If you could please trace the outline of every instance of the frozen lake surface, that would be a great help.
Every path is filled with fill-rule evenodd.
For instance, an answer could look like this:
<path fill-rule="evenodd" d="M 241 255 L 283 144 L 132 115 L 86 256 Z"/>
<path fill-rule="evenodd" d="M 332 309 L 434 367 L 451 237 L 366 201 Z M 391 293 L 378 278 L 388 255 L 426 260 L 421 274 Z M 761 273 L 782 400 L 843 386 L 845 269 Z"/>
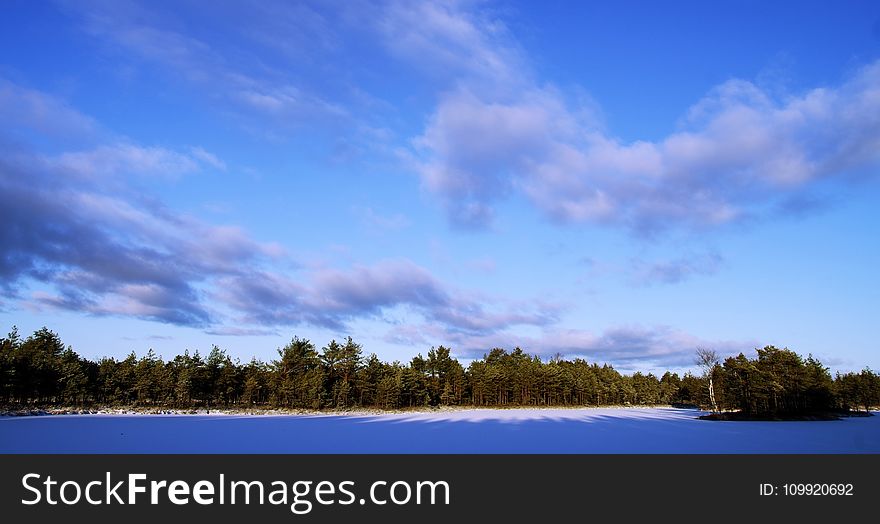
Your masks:
<path fill-rule="evenodd" d="M 696 420 L 697 411 L 666 408 L 598 408 L 594 409 L 538 409 L 474 410 L 424 413 L 367 415 L 78 415 L 27 417 L 0 417 L 0 452 L 7 453 L 775 453 L 880 453 L 880 416 L 823 422 L 724 422 Z"/>

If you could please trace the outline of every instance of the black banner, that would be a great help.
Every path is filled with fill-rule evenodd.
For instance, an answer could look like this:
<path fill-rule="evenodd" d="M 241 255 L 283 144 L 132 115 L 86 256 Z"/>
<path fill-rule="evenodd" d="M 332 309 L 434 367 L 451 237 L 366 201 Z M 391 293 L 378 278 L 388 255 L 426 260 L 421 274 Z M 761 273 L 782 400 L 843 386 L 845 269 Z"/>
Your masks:
<path fill-rule="evenodd" d="M 627 522 L 637 519 L 670 519 L 674 522 L 709 522 L 715 517 L 753 519 L 777 517 L 805 519 L 863 517 L 873 511 L 880 494 L 880 455 L 0 455 L 0 494 L 5 522 L 47 522 L 74 519 L 78 522 L 147 522 L 197 520 L 201 522 L 337 522 L 344 519 L 390 522 L 471 522 L 477 519 L 510 522 L 524 522 L 547 518 L 583 521 L 612 518 Z"/>

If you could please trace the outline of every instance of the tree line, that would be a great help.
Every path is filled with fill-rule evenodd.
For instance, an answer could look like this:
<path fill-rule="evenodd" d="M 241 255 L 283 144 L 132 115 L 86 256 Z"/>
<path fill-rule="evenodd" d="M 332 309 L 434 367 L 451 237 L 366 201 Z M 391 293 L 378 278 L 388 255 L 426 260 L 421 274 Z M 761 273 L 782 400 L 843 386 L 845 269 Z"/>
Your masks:
<path fill-rule="evenodd" d="M 350 337 L 341 342 L 334 340 L 319 350 L 311 341 L 296 337 L 277 351 L 277 358 L 266 363 L 255 358 L 243 364 L 215 345 L 207 355 L 187 351 L 165 362 L 151 350 L 139 357 L 133 352 L 121 360 L 108 357 L 93 361 L 82 357 L 46 327 L 23 339 L 15 327 L 0 342 L 0 404 L 7 406 L 80 406 L 166 408 L 228 408 L 345 409 L 356 408 L 399 409 L 436 406 L 579 406 L 688 404 L 720 410 L 738 410 L 747 414 L 787 414 L 837 410 L 865 409 L 880 404 L 880 377 L 870 369 L 833 376 L 819 360 L 770 346 L 757 350 L 756 359 L 741 354 L 721 362 L 713 352 L 702 356 L 703 375 L 666 373 L 659 377 L 651 373 L 621 374 L 610 365 L 557 357 L 545 361 L 518 348 L 509 351 L 497 347 L 465 367 L 444 346 L 436 347 L 406 363 L 381 361 L 374 353 L 366 357 L 361 346 Z"/>

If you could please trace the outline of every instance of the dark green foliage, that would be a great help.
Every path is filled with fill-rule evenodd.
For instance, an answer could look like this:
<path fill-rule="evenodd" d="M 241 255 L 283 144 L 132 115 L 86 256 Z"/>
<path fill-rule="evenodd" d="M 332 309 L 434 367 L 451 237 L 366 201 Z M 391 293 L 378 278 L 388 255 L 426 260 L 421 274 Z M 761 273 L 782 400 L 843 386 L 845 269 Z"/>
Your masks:
<path fill-rule="evenodd" d="M 838 407 L 849 407 L 834 395 L 834 385 L 828 369 L 810 355 L 806 360 L 791 350 L 768 346 L 757 350 L 757 359 L 749 359 L 742 354 L 726 359 L 722 366 L 716 366 L 715 372 L 723 383 L 721 404 L 728 409 L 737 409 L 746 414 L 765 415 L 783 415 L 829 411 Z"/>
<path fill-rule="evenodd" d="M 323 387 L 327 394 L 326 403 L 338 407 L 353 406 L 359 397 L 357 379 L 358 373 L 363 364 L 361 346 L 348 337 L 345 344 L 340 344 L 333 340 L 324 348 L 320 358 L 323 368 L 323 373 L 325 382 Z"/>
<path fill-rule="evenodd" d="M 263 405 L 267 403 L 271 395 L 271 390 L 270 367 L 254 358 L 240 371 L 243 380 L 240 399 L 243 406 Z"/>
<path fill-rule="evenodd" d="M 314 345 L 308 340 L 296 337 L 284 348 L 277 349 L 280 359 L 272 362 L 273 388 L 274 392 L 273 399 L 276 405 L 289 408 L 317 409 L 321 408 L 324 396 L 324 371 Z"/>
<path fill-rule="evenodd" d="M 659 387 L 660 403 L 665 404 L 671 404 L 681 402 L 680 393 L 682 381 L 677 374 L 668 371 L 661 377 Z"/>
<path fill-rule="evenodd" d="M 754 360 L 741 354 L 709 367 L 702 376 L 665 372 L 659 380 L 654 374 L 623 375 L 609 365 L 601 365 L 580 359 L 564 360 L 560 356 L 544 361 L 517 348 L 510 352 L 497 347 L 465 368 L 444 345 L 428 350 L 427 356 L 417 355 L 407 364 L 383 362 L 374 354 L 364 358 L 362 347 L 349 337 L 343 342 L 333 340 L 319 351 L 311 341 L 295 337 L 278 351 L 278 358 L 268 364 L 253 358 L 247 365 L 234 360 L 222 349 L 214 345 L 206 357 L 187 351 L 166 362 L 151 350 L 139 358 L 133 352 L 124 359 L 103 358 L 96 363 L 81 357 L 69 347 L 65 347 L 57 334 L 44 327 L 23 341 L 15 328 L 4 338 L 0 338 L 0 403 L 11 406 L 124 406 L 190 408 L 246 408 L 329 409 L 365 408 L 394 409 L 433 406 L 572 406 L 694 404 L 705 407 L 711 406 L 708 383 L 711 377 L 719 409 L 738 410 L 748 416 L 780 416 L 843 409 L 867 410 L 880 404 L 880 377 L 869 369 L 832 378 L 827 368 L 810 355 L 805 359 L 790 350 L 769 346 L 758 350 Z"/>
<path fill-rule="evenodd" d="M 880 405 L 880 377 L 867 368 L 858 373 L 851 372 L 844 374 L 838 374 L 833 385 L 833 391 L 844 409 L 863 409 L 867 412 L 870 407 Z"/>

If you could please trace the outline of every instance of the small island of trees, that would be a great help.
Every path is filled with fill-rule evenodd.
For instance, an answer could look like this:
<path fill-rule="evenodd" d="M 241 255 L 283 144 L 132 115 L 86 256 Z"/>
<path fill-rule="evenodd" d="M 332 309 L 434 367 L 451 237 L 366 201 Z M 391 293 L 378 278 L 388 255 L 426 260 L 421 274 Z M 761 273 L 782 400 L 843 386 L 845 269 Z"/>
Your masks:
<path fill-rule="evenodd" d="M 294 337 L 270 363 L 255 359 L 243 364 L 215 345 L 206 356 L 186 351 L 165 362 L 151 350 L 140 358 L 133 352 L 121 360 L 109 357 L 94 361 L 82 357 L 46 327 L 23 339 L 15 328 L 0 341 L 0 405 L 7 411 L 60 407 L 97 408 L 125 407 L 134 409 L 329 410 L 371 409 L 392 410 L 448 406 L 501 407 L 539 406 L 682 405 L 711 409 L 717 418 L 773 419 L 823 417 L 869 410 L 880 403 L 880 376 L 870 370 L 833 375 L 818 359 L 771 346 L 758 349 L 755 359 L 741 354 L 721 360 L 713 351 L 698 351 L 702 375 L 665 372 L 659 378 L 651 373 L 621 374 L 610 365 L 557 357 L 545 361 L 518 348 L 508 351 L 497 347 L 465 367 L 444 346 L 436 347 L 406 363 L 382 361 L 374 354 L 365 357 L 361 346 L 350 337 L 341 342 L 334 340 L 319 350 L 311 341 Z"/>

